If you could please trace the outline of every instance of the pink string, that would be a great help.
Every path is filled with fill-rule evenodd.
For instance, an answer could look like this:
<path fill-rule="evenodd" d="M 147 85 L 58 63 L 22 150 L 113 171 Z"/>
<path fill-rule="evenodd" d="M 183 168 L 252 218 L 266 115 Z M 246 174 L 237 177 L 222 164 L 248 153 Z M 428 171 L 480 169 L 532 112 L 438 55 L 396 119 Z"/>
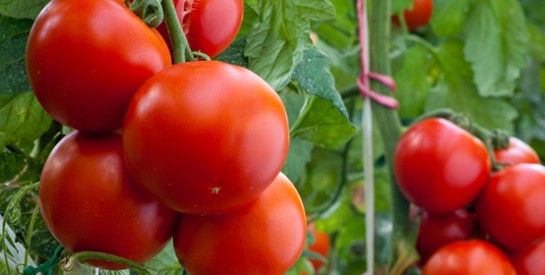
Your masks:
<path fill-rule="evenodd" d="M 369 77 L 380 82 L 386 86 L 391 90 L 394 91 L 396 87 L 395 82 L 391 77 L 369 71 L 368 65 L 366 61 L 366 45 L 367 47 L 366 38 L 366 12 L 364 2 L 363 0 L 358 0 L 357 6 L 359 23 L 359 37 L 361 48 L 361 75 L 357 78 L 357 83 L 361 96 L 370 98 L 379 104 L 392 109 L 397 109 L 398 103 L 395 98 L 377 93 L 369 88 Z"/>

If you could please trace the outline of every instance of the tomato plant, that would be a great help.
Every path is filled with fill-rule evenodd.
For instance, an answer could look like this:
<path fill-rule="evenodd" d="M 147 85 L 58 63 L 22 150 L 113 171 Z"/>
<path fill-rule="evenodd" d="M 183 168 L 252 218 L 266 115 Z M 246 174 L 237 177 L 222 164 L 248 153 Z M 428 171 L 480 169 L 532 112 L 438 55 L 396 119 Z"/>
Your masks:
<path fill-rule="evenodd" d="M 178 214 L 143 192 L 130 176 L 123 161 L 121 137 L 117 134 L 108 134 L 93 136 L 75 131 L 59 142 L 45 163 L 42 174 L 39 195 L 42 214 L 48 228 L 58 241 L 72 252 L 87 251 L 97 251 L 117 255 L 141 263 L 145 262 L 160 252 L 172 235 Z M 114 269 L 123 269 L 127 266 L 105 261 L 92 260 L 88 262 L 101 268 Z"/>
<path fill-rule="evenodd" d="M 545 167 L 538 164 L 519 164 L 514 166 L 505 168 L 492 176 L 477 201 L 475 206 L 477 218 L 486 233 L 490 235 L 491 240 L 505 247 L 512 249 L 520 249 L 545 236 L 545 217 L 541 214 L 545 209 Z"/>
<path fill-rule="evenodd" d="M 244 10 L 244 0 L 174 0 L 178 18 L 185 33 L 190 47 L 194 51 L 200 51 L 212 57 L 216 56 L 227 48 L 235 38 L 240 28 L 242 22 Z M 168 31 L 164 23 L 157 28 L 165 39 L 170 42 Z"/>
<path fill-rule="evenodd" d="M 171 64 L 171 57 L 165 42 L 155 30 L 149 28 L 128 9 L 114 1 L 106 0 L 84 0 L 82 1 L 52 1 L 47 5 L 36 19 L 29 35 L 26 54 L 28 77 L 33 90 L 44 109 L 54 118 L 64 124 L 83 131 L 96 132 L 105 132 L 121 128 L 123 119 L 131 98 L 141 84 L 155 73 Z"/>
<path fill-rule="evenodd" d="M 469 275 L 487 274 L 508 275 L 513 275 L 517 274 L 509 260 L 498 248 L 487 242 L 479 240 L 470 240 L 466 241 L 457 241 L 444 246 L 432 255 L 423 268 L 423 275 L 441 274 L 446 275 L 464 274 Z"/>
<path fill-rule="evenodd" d="M 428 25 L 432 16 L 433 8 L 433 0 L 414 0 L 411 9 L 406 9 L 402 12 L 408 29 L 410 30 L 414 30 Z M 394 23 L 399 24 L 399 19 L 397 15 L 394 15 L 393 19 Z"/>
<path fill-rule="evenodd" d="M 503 163 L 513 165 L 520 163 L 534 163 L 539 164 L 541 163 L 538 155 L 530 146 L 514 136 L 509 139 L 509 147 L 502 150 L 495 150 L 494 153 L 496 159 L 499 163 Z"/>
<path fill-rule="evenodd" d="M 420 262 L 424 264 L 433 253 L 441 247 L 455 241 L 462 240 L 468 240 L 472 238 L 477 228 L 477 223 L 473 214 L 464 209 L 461 209 L 451 213 L 446 213 L 436 214 L 423 211 L 421 215 L 419 230 L 416 244 L 416 248 L 420 256 Z"/>
<path fill-rule="evenodd" d="M 515 252 L 510 253 L 509 256 L 516 270 L 518 275 L 534 275 L 543 274 L 545 271 L 545 263 L 543 260 L 545 257 L 545 240 L 533 244 L 525 248 L 519 250 Z"/>
<path fill-rule="evenodd" d="M 314 242 L 308 246 L 308 250 L 317 253 L 327 259 L 329 255 L 331 247 L 331 243 L 329 235 L 325 232 L 321 231 L 315 229 L 315 227 L 312 223 L 308 228 L 309 232 L 314 236 Z M 324 265 L 324 261 L 316 259 L 309 259 L 315 271 L 318 271 Z"/>
<path fill-rule="evenodd" d="M 297 191 L 289 179 L 280 173 L 272 184 L 254 201 L 238 209 L 224 214 L 204 216 L 198 215 L 184 215 L 179 221 L 174 237 L 174 245 L 177 256 L 182 264 L 190 274 L 283 274 L 297 261 L 303 250 L 306 234 L 306 217 L 302 202 Z"/>
<path fill-rule="evenodd" d="M 289 144 L 289 133 L 286 113 L 282 102 L 274 90 L 255 74 L 243 68 L 217 61 L 204 61 L 177 64 L 157 74 L 144 84 L 136 95 L 128 110 L 123 130 L 124 151 L 129 169 L 137 181 L 147 190 L 178 211 L 195 214 L 215 214 L 232 210 L 254 199 L 269 186 L 280 170 L 286 158 Z"/>
<path fill-rule="evenodd" d="M 431 118 L 419 122 L 412 126 L 400 139 L 394 154 L 394 164 L 395 174 L 401 191 L 410 201 L 430 212 L 452 212 L 467 206 L 476 198 L 488 178 L 491 167 L 486 148 L 482 142 L 463 129 L 448 120 L 437 118 Z"/>

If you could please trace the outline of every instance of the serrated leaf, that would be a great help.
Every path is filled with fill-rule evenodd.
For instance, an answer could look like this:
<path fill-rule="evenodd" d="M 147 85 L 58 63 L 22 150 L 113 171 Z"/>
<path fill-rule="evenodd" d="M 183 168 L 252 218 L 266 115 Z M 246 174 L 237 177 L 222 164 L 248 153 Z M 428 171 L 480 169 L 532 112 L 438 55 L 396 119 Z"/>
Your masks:
<path fill-rule="evenodd" d="M 402 119 L 414 119 L 423 113 L 426 100 L 431 84 L 428 79 L 428 71 L 433 62 L 428 50 L 420 46 L 414 46 L 406 51 L 404 55 L 401 67 L 399 70 L 395 71 L 393 75 L 396 82 L 396 91 L 395 96 L 399 103 L 399 114 Z"/>
<path fill-rule="evenodd" d="M 295 70 L 293 77 L 294 81 L 298 84 L 300 89 L 306 94 L 305 103 L 297 120 L 291 128 L 291 136 L 308 140 L 316 145 L 331 148 L 337 148 L 348 141 L 356 133 L 356 128 L 350 123 L 347 112 L 341 97 L 335 87 L 335 82 L 333 77 L 329 70 L 327 57 L 315 49 L 312 49 L 304 52 L 304 59 Z"/>
<path fill-rule="evenodd" d="M 28 83 L 25 67 L 25 49 L 29 31 L 32 25 L 32 21 L 28 20 L 17 20 L 5 17 L 0 17 L 0 80 L 0 94 L 10 94 L 26 92 L 31 90 L 29 82 Z"/>
<path fill-rule="evenodd" d="M 31 143 L 47 131 L 52 121 L 51 117 L 43 110 L 32 92 L 10 95 L 0 95 L 0 149 L 9 144 L 22 143 Z"/>
<path fill-rule="evenodd" d="M 302 61 L 303 51 L 311 46 L 310 33 L 310 21 L 327 20 L 334 16 L 334 8 L 328 0 L 279 0 L 275 1 L 261 0 L 258 3 L 258 10 L 261 21 L 253 27 L 248 34 L 245 54 L 248 58 L 250 69 L 255 72 L 268 82 L 276 90 L 280 90 L 288 84 L 297 65 Z"/>
<path fill-rule="evenodd" d="M 485 98 L 480 96 L 475 85 L 472 80 L 472 76 L 470 66 L 463 58 L 463 46 L 461 42 L 457 41 L 453 41 L 442 45 L 438 50 L 437 56 L 444 74 L 440 79 L 437 85 L 433 87 L 429 94 L 426 106 L 426 112 L 440 108 L 450 108 L 457 112 L 462 112 L 469 113 L 474 120 L 480 125 L 488 129 L 500 128 L 513 132 L 513 122 L 517 115 L 517 111 L 510 104 L 499 98 Z"/>
<path fill-rule="evenodd" d="M 467 12 L 469 4 L 469 0 L 435 0 L 433 6 L 433 11 L 431 21 L 431 25 L 434 32 L 437 36 L 442 37 L 449 37 L 454 36 L 461 32 L 462 28 L 464 24 L 467 19 Z"/>
<path fill-rule="evenodd" d="M 0 15 L 9 17 L 22 19 L 23 18 L 28 19 L 32 19 L 36 18 L 39 13 L 43 8 L 50 0 L 0 0 Z"/>
<path fill-rule="evenodd" d="M 476 1 L 469 14 L 464 29 L 465 39 L 464 56 L 471 63 L 471 67 L 474 73 L 474 80 L 481 96 L 501 96 L 512 95 L 518 78 L 525 63 L 525 59 L 528 48 L 528 35 L 524 15 L 519 4 L 516 0 L 504 0 L 500 1 Z"/>

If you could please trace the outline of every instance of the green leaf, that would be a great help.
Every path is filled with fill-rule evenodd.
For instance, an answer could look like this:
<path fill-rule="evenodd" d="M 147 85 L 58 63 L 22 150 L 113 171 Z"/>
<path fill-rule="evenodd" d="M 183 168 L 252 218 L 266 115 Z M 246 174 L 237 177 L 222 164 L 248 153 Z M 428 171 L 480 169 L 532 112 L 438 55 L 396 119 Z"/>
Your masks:
<path fill-rule="evenodd" d="M 43 8 L 50 0 L 0 0 L 0 16 L 6 16 L 16 18 L 21 18 L 32 19 L 36 18 L 36 17 Z"/>
<path fill-rule="evenodd" d="M 42 109 L 32 92 L 28 92 L 11 95 L 4 95 L 0 94 L 0 149 L 9 144 L 24 143 L 31 143 L 47 131 L 52 121 L 51 117 Z"/>
<path fill-rule="evenodd" d="M 545 62 L 545 31 L 540 30 L 538 27 L 532 24 L 528 24 L 528 30 L 530 37 L 529 48 L 529 52 L 532 57 L 542 62 Z"/>
<path fill-rule="evenodd" d="M 248 61 L 244 54 L 244 49 L 246 46 L 246 37 L 241 37 L 236 40 L 224 51 L 217 57 L 217 60 L 228 63 L 248 68 Z"/>
<path fill-rule="evenodd" d="M 265 0 L 260 0 L 257 5 L 260 18 L 260 22 L 254 26 L 248 34 L 245 53 L 249 61 L 249 68 L 264 79 L 276 90 L 280 90 L 288 84 L 295 69 L 302 60 L 303 56 L 303 51 L 312 45 L 310 38 L 310 21 L 328 20 L 334 16 L 334 8 L 328 0 L 279 0 L 275 1 Z"/>
<path fill-rule="evenodd" d="M 0 80 L 0 94 L 10 94 L 26 92 L 31 90 L 27 77 L 25 66 L 25 49 L 29 31 L 32 25 L 32 21 L 28 20 L 18 20 L 5 17 L 0 17 Z"/>
<path fill-rule="evenodd" d="M 348 141 L 355 134 L 356 128 L 350 123 L 347 112 L 341 97 L 335 87 L 335 81 L 329 70 L 327 57 L 315 49 L 312 49 L 304 52 L 304 59 L 295 70 L 293 77 L 294 80 L 305 94 L 305 103 L 297 120 L 291 128 L 291 133 L 292 137 L 297 137 L 311 141 L 316 145 L 331 148 L 337 148 Z"/>
<path fill-rule="evenodd" d="M 404 55 L 401 67 L 399 70 L 395 71 L 393 75 L 396 82 L 396 91 L 395 96 L 398 100 L 399 104 L 399 114 L 402 119 L 412 119 L 417 117 L 423 113 L 426 100 L 431 84 L 428 78 L 428 71 L 433 62 L 433 60 L 426 49 L 420 46 L 414 46 L 406 51 Z"/>
<path fill-rule="evenodd" d="M 443 44 L 438 50 L 437 56 L 444 74 L 440 79 L 438 84 L 430 91 L 426 106 L 426 112 L 440 108 L 450 108 L 457 112 L 465 112 L 470 114 L 477 123 L 486 128 L 501 128 L 513 132 L 513 122 L 517 115 L 517 111 L 510 104 L 499 98 L 485 98 L 480 96 L 475 85 L 472 80 L 472 76 L 470 66 L 463 58 L 463 45 L 458 40 Z"/>
<path fill-rule="evenodd" d="M 291 138 L 288 156 L 285 164 L 282 171 L 292 182 L 296 182 L 300 178 L 303 173 L 305 169 L 306 164 L 310 161 L 313 147 L 312 143 L 298 138 Z"/>
<path fill-rule="evenodd" d="M 467 19 L 467 12 L 470 0 L 435 0 L 434 2 L 433 11 L 431 21 L 431 25 L 434 32 L 437 36 L 442 37 L 449 37 L 454 36 L 461 32 L 462 28 L 464 24 Z"/>
<path fill-rule="evenodd" d="M 397 14 L 402 12 L 406 9 L 412 9 L 413 2 L 416 0 L 393 0 L 392 3 L 392 14 Z"/>
<path fill-rule="evenodd" d="M 527 45 L 529 39 L 524 15 L 521 8 L 516 0 L 504 0 L 500 1 L 476 1 L 468 16 L 464 29 L 465 39 L 464 55 L 471 64 L 474 75 L 474 80 L 481 95 L 486 96 L 499 96 L 512 95 L 518 78 L 525 63 L 525 59 L 528 49 Z"/>
<path fill-rule="evenodd" d="M 146 267 L 154 271 L 153 274 L 162 275 L 173 275 L 182 274 L 183 269 L 178 260 L 175 253 L 172 241 L 172 239 L 163 250 L 156 256 L 145 264 Z"/>

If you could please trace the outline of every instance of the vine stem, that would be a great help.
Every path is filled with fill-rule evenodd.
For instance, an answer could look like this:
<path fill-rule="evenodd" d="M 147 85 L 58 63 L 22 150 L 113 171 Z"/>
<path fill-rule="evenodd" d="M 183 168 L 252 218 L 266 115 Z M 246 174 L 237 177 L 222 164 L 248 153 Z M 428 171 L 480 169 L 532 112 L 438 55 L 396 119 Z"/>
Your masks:
<path fill-rule="evenodd" d="M 172 0 L 165 0 L 161 1 L 164 14 L 164 19 L 166 23 L 167 27 L 172 43 L 174 55 L 174 63 L 182 63 L 188 61 L 195 61 L 193 54 L 189 46 L 187 39 L 179 21 L 174 4 Z"/>
<path fill-rule="evenodd" d="M 87 260 L 102 260 L 109 261 L 125 265 L 129 267 L 139 274 L 146 275 L 151 273 L 142 265 L 121 257 L 114 255 L 106 253 L 89 251 L 81 251 L 73 254 L 69 257 L 63 259 L 60 264 L 62 269 L 66 271 L 71 271 L 76 263 Z"/>

